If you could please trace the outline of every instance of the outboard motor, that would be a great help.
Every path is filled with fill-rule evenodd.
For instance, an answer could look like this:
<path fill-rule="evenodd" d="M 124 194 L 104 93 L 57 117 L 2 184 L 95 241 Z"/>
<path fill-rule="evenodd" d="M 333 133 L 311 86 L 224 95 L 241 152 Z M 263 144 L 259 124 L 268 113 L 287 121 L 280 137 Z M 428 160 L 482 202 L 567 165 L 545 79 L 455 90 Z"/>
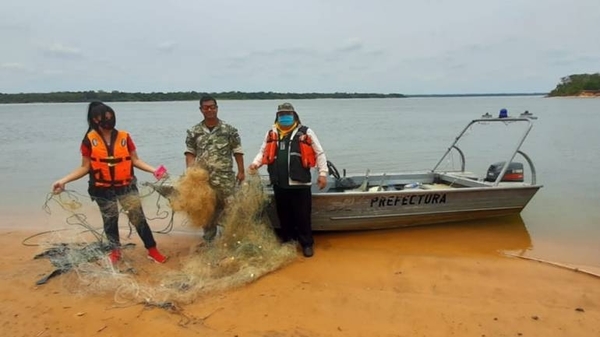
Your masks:
<path fill-rule="evenodd" d="M 524 182 L 524 173 L 523 164 L 518 162 L 511 162 L 508 167 L 503 177 L 502 176 L 501 182 Z M 499 162 L 491 165 L 488 170 L 486 176 L 485 181 L 490 182 L 494 182 L 497 178 L 501 171 L 505 163 L 506 162 Z"/>

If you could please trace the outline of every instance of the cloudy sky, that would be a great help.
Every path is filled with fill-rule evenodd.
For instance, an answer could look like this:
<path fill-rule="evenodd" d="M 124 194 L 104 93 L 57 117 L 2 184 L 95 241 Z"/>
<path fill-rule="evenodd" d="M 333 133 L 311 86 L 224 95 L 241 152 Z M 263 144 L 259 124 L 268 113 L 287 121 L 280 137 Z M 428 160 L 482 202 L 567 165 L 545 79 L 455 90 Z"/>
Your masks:
<path fill-rule="evenodd" d="M 0 93 L 95 90 L 118 91 L 191 91 L 364 92 L 419 94 L 514 92 L 547 92 L 554 88 L 562 76 L 571 74 L 600 72 L 600 0 L 234 0 L 207 1 L 199 0 L 84 0 L 0 0 Z"/>

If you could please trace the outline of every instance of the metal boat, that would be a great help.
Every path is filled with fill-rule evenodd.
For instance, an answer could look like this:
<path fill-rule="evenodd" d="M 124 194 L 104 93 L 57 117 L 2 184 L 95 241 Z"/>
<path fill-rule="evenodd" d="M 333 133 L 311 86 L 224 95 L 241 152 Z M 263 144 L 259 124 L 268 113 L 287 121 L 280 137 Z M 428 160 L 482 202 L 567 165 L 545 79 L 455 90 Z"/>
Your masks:
<path fill-rule="evenodd" d="M 328 162 L 330 174 L 327 185 L 323 190 L 313 189 L 312 200 L 312 228 L 317 231 L 359 230 L 393 228 L 478 219 L 519 214 L 542 186 L 537 184 L 535 167 L 531 158 L 520 149 L 533 126 L 533 120 L 538 118 L 527 112 L 517 117 L 493 117 L 488 114 L 469 122 L 449 146 L 443 156 L 431 170 L 416 172 L 370 174 L 369 170 L 364 174 L 346 176 L 345 172 L 341 175 L 333 163 Z M 497 123 L 506 126 L 521 124 L 523 130 L 520 136 L 512 138 L 516 143 L 513 150 L 504 158 L 498 158 L 499 162 L 491 165 L 485 174 L 479 175 L 466 171 L 466 156 L 459 146 L 459 142 L 472 127 Z M 452 170 L 442 169 L 442 165 L 452 153 L 453 158 L 457 152 L 461 166 Z M 274 227 L 280 226 L 272 202 L 267 208 L 267 214 Z M 526 166 L 514 160 L 518 156 L 526 161 Z M 530 174 L 529 179 L 525 179 L 525 171 Z"/>

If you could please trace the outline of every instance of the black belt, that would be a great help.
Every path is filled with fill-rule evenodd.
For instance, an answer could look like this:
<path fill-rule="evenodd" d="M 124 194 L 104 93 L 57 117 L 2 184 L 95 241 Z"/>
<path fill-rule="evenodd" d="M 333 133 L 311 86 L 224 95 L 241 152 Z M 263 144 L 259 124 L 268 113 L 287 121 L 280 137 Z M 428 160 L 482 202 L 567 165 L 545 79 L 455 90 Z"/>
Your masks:
<path fill-rule="evenodd" d="M 131 161 L 131 157 L 130 156 L 117 158 L 110 156 L 112 157 L 102 158 L 97 158 L 91 157 L 90 159 L 98 162 L 107 163 L 110 165 L 108 166 L 113 166 L 124 161 Z"/>

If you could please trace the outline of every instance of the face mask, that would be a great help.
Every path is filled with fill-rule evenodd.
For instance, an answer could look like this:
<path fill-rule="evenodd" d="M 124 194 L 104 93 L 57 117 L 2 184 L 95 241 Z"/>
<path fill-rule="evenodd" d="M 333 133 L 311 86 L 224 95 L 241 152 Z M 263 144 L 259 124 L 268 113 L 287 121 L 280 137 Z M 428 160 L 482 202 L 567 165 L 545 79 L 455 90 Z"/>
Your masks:
<path fill-rule="evenodd" d="M 116 119 L 112 118 L 107 120 L 106 119 L 102 120 L 99 124 L 99 126 L 106 130 L 113 130 L 116 124 Z"/>
<path fill-rule="evenodd" d="M 278 123 L 282 126 L 289 126 L 293 125 L 294 121 L 294 116 L 292 115 L 281 115 L 279 116 L 278 117 Z"/>

